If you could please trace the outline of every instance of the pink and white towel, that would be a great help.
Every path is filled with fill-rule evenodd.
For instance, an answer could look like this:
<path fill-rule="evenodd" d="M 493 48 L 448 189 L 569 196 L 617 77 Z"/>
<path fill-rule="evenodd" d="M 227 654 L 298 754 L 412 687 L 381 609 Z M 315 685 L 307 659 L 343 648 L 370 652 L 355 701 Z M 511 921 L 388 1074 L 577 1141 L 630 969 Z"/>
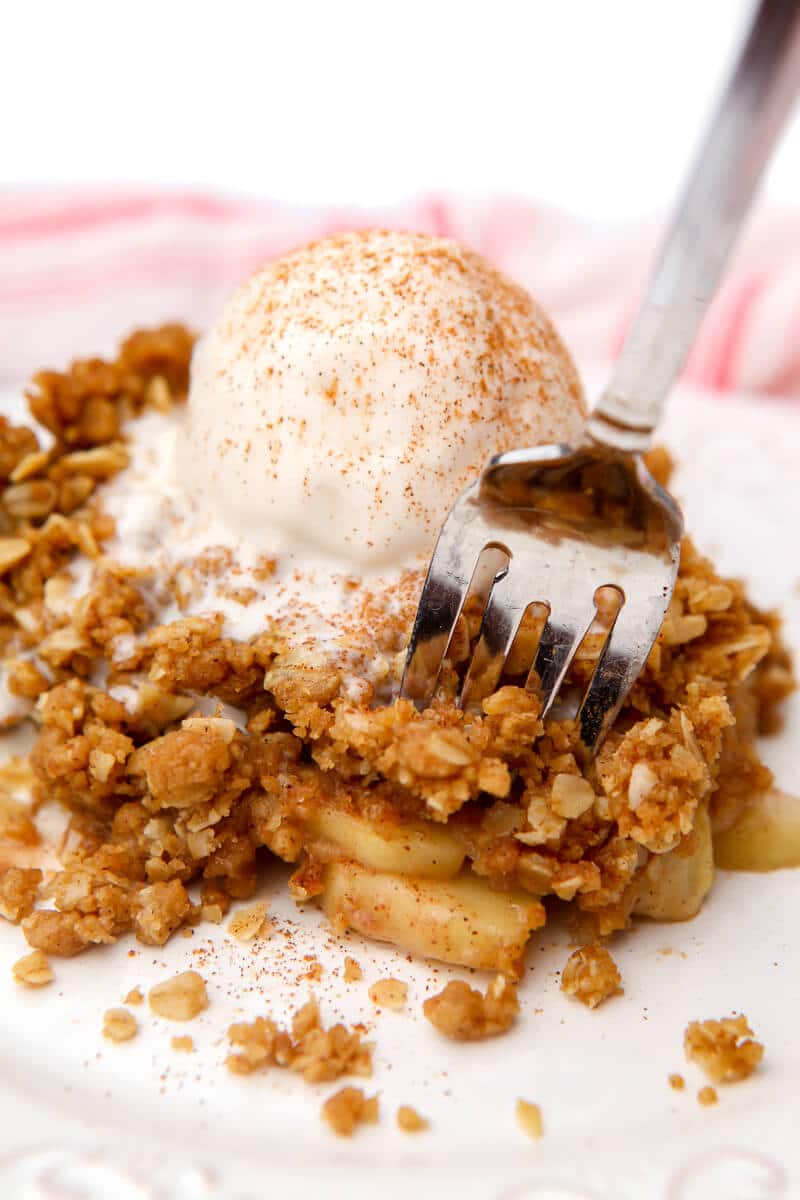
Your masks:
<path fill-rule="evenodd" d="M 187 192 L 19 189 L 0 195 L 0 384 L 15 385 L 41 365 L 63 366 L 75 356 L 109 352 L 129 328 L 177 318 L 201 330 L 212 320 L 227 292 L 259 264 L 303 242 L 334 231 L 375 225 L 424 231 L 463 240 L 528 288 L 550 313 L 583 369 L 608 363 L 618 351 L 660 236 L 655 224 L 616 228 L 589 225 L 523 201 L 503 199 L 469 203 L 436 196 L 377 211 L 284 207 L 271 202 Z M 727 280 L 707 318 L 686 375 L 712 391 L 763 394 L 800 400 L 800 216 L 758 215 L 750 222 Z"/>

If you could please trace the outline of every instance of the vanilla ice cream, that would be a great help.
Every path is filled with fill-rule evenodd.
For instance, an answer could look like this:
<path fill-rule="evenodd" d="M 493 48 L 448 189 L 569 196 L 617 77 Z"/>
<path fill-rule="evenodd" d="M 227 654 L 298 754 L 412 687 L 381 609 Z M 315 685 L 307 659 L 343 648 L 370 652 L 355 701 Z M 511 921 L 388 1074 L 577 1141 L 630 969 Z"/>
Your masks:
<path fill-rule="evenodd" d="M 306 662 L 322 655 L 358 686 L 366 679 L 387 694 L 397 676 L 430 552 L 448 509 L 493 453 L 536 443 L 574 440 L 582 430 L 585 412 L 575 368 L 548 320 L 530 297 L 472 253 L 451 242 L 422 235 L 372 232 L 327 238 L 265 267 L 233 295 L 219 320 L 195 347 L 188 403 L 147 410 L 124 427 L 130 465 L 104 485 L 99 498 L 117 533 L 105 547 L 108 557 L 139 573 L 154 617 L 164 623 L 184 617 L 221 617 L 226 636 L 245 641 L 270 629 Z M 74 595 L 85 592 L 92 566 L 87 560 L 74 581 Z M 114 654 L 122 662 L 131 649 L 120 643 Z"/>
<path fill-rule="evenodd" d="M 188 427 L 178 449 L 178 471 L 199 512 L 222 523 L 234 538 L 302 562 L 324 558 L 361 573 L 380 572 L 430 553 L 441 523 L 460 490 L 475 478 L 491 454 L 522 446 L 576 439 L 586 418 L 581 389 L 573 364 L 547 317 L 526 292 L 456 243 L 423 235 L 374 231 L 328 237 L 262 268 L 231 297 L 221 316 L 196 347 L 192 365 Z"/>

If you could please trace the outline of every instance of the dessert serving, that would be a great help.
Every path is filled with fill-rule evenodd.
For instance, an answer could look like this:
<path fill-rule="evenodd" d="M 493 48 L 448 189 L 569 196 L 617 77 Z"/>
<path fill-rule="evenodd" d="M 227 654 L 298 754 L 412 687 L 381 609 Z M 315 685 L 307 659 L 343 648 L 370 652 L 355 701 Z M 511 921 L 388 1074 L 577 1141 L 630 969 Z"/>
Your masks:
<path fill-rule="evenodd" d="M 454 702 L 481 623 L 480 604 L 471 601 L 460 618 L 434 702 L 422 712 L 397 697 L 409 634 L 433 542 L 448 508 L 490 455 L 521 446 L 578 439 L 588 411 L 574 365 L 546 316 L 524 291 L 455 243 L 421 235 L 373 232 L 330 237 L 268 265 L 243 285 L 199 343 L 179 325 L 135 332 L 114 361 L 76 361 L 66 373 L 40 371 L 28 390 L 32 425 L 0 427 L 0 643 L 3 655 L 2 721 L 7 729 L 29 724 L 32 805 L 5 797 L 0 909 L 44 955 L 70 955 L 129 933 L 160 946 L 182 926 L 221 918 L 231 902 L 257 893 L 261 865 L 272 857 L 291 865 L 287 884 L 298 903 L 320 903 L 331 922 L 435 959 L 520 977 L 527 942 L 555 905 L 569 904 L 581 940 L 598 942 L 643 916 L 675 921 L 695 915 L 713 883 L 715 837 L 754 867 L 735 832 L 752 823 L 772 780 L 755 747 L 756 734 L 776 728 L 793 677 L 775 616 L 756 610 L 739 581 L 723 578 L 686 539 L 675 593 L 656 645 L 595 760 L 584 759 L 568 706 L 542 720 L 540 699 L 527 684 L 542 619 L 533 609 L 523 621 L 499 686 L 464 711 Z M 589 1001 L 616 991 L 620 976 L 596 946 L 570 962 L 569 989 Z M 596 620 L 573 661 L 568 683 L 585 688 L 613 618 L 600 597 Z M 650 468 L 666 484 L 669 457 L 654 450 Z"/>

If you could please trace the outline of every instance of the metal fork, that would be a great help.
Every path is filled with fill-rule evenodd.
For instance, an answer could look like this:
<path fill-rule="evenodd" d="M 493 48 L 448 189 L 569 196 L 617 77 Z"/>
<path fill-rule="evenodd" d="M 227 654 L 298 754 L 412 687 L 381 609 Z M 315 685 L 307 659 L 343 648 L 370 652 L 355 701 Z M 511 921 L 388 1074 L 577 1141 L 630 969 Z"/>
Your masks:
<path fill-rule="evenodd" d="M 639 312 L 628 335 L 609 386 L 590 415 L 584 440 L 576 446 L 552 445 L 510 452 L 492 458 L 479 479 L 459 496 L 441 530 L 424 585 L 406 660 L 400 695 L 424 705 L 432 700 L 456 626 L 469 595 L 484 605 L 478 640 L 458 701 L 464 707 L 496 688 L 523 617 L 533 603 L 545 606 L 547 615 L 526 685 L 541 695 L 544 714 L 552 707 L 577 649 L 597 615 L 598 588 L 613 587 L 621 601 L 577 714 L 581 745 L 587 756 L 595 753 L 649 655 L 670 603 L 679 564 L 682 517 L 677 505 L 652 477 L 640 457 L 664 409 L 667 393 L 682 367 L 796 93 L 800 74 L 800 3 L 796 0 L 761 0 L 731 78 L 714 115 Z"/>

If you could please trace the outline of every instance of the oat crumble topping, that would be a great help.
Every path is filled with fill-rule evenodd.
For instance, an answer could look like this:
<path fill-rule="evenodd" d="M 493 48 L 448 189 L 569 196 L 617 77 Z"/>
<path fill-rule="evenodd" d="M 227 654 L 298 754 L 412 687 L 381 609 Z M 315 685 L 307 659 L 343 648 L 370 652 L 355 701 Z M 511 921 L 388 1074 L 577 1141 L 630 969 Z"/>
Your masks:
<path fill-rule="evenodd" d="M 54 978 L 53 970 L 46 956 L 40 951 L 33 951 L 13 964 L 12 970 L 14 977 L 17 981 L 30 987 L 40 987 L 51 983 Z"/>
<path fill-rule="evenodd" d="M 347 983 L 360 982 L 363 978 L 363 973 L 362 969 L 356 960 L 351 957 L 345 956 L 343 971 L 342 973 L 344 981 Z"/>
<path fill-rule="evenodd" d="M 379 1113 L 378 1096 L 366 1097 L 362 1089 L 348 1086 L 338 1091 L 322 1105 L 321 1116 L 338 1136 L 351 1137 L 358 1125 L 377 1123 Z"/>
<path fill-rule="evenodd" d="M 124 1003 L 128 1005 L 138 1006 L 142 1004 L 144 1000 L 144 996 L 140 988 L 137 986 L 129 991 L 124 999 Z"/>
<path fill-rule="evenodd" d="M 488 985 L 485 995 L 459 981 L 450 981 L 441 992 L 425 1001 L 423 1007 L 424 1015 L 440 1033 L 453 1040 L 461 1041 L 478 1040 L 508 1032 L 515 1021 L 519 1011 L 519 1003 L 515 986 L 502 976 L 498 976 Z"/>
<path fill-rule="evenodd" d="M 684 1090 L 685 1086 L 685 1081 L 683 1076 L 677 1072 L 669 1075 L 668 1080 L 670 1087 L 674 1090 Z"/>
<path fill-rule="evenodd" d="M 715 1088 L 711 1086 L 705 1086 L 698 1091 L 698 1102 L 703 1106 L 708 1106 L 715 1105 L 718 1101 L 718 1094 Z"/>
<path fill-rule="evenodd" d="M 8 921 L 17 924 L 32 913 L 39 893 L 39 887 L 43 879 L 43 872 L 37 868 L 27 868 L 9 867 L 0 878 L 0 915 Z"/>
<path fill-rule="evenodd" d="M 408 989 L 406 983 L 396 979 L 390 978 L 376 981 L 369 987 L 368 992 L 371 1001 L 377 1006 L 399 1011 L 403 1010 L 406 1006 Z"/>
<path fill-rule="evenodd" d="M 134 1015 L 124 1008 L 114 1008 L 108 1010 L 104 1013 L 102 1033 L 105 1038 L 115 1042 L 123 1042 L 131 1039 L 138 1033 L 138 1023 Z"/>
<path fill-rule="evenodd" d="M 193 1052 L 195 1048 L 193 1039 L 189 1036 L 173 1036 L 171 1039 L 171 1047 L 176 1052 L 185 1053 L 189 1053 Z"/>
<path fill-rule="evenodd" d="M 251 941 L 258 937 L 268 936 L 270 931 L 270 922 L 267 916 L 267 906 L 263 903 L 259 903 L 237 912 L 230 920 L 228 924 L 228 930 L 237 940 L 245 942 Z"/>
<path fill-rule="evenodd" d="M 148 1000 L 151 1010 L 157 1015 L 170 1020 L 184 1021 L 192 1019 L 209 1006 L 205 981 L 194 969 L 179 974 L 152 987 L 148 994 Z"/>
<path fill-rule="evenodd" d="M 343 1075 L 370 1076 L 372 1072 L 372 1046 L 363 1042 L 359 1030 L 348 1030 L 341 1022 L 327 1029 L 321 1024 L 318 1004 L 313 997 L 295 1013 L 290 1031 L 282 1030 L 270 1017 L 257 1017 L 254 1021 L 237 1023 L 229 1026 L 228 1037 L 235 1050 L 225 1061 L 231 1073 L 247 1075 L 272 1065 L 301 1074 L 308 1083 L 333 1081 Z"/>
<path fill-rule="evenodd" d="M 684 1051 L 688 1061 L 697 1063 L 714 1083 L 727 1083 L 745 1079 L 756 1070 L 764 1055 L 764 1046 L 756 1040 L 745 1015 L 735 1015 L 719 1020 L 708 1020 L 690 1023 L 687 1027 L 684 1038 Z"/>
<path fill-rule="evenodd" d="M 414 1107 L 406 1105 L 401 1105 L 398 1109 L 396 1118 L 398 1127 L 405 1132 L 413 1133 L 425 1131 L 429 1128 L 430 1122 L 425 1118 L 420 1115 Z"/>
<path fill-rule="evenodd" d="M 605 947 L 595 944 L 582 947 L 572 953 L 563 970 L 561 980 L 561 990 L 593 1009 L 610 997 L 621 992 L 621 976 L 612 956 Z"/>

